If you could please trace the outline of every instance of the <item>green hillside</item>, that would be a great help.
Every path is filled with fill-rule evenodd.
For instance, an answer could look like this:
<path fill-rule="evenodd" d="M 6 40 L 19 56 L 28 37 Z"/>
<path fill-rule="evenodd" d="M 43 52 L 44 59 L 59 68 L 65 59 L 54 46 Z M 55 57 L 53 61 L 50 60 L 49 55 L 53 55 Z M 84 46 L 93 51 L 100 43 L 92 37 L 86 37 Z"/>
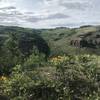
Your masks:
<path fill-rule="evenodd" d="M 83 26 L 79 28 L 74 28 L 72 29 L 63 27 L 52 29 L 33 29 L 17 27 L 4 26 L 0 26 L 0 100 L 100 100 L 100 45 L 100 27 L 98 26 Z"/>
<path fill-rule="evenodd" d="M 90 53 L 100 54 L 99 49 L 99 43 L 97 44 L 95 43 L 93 44 L 92 42 L 90 47 L 88 45 L 84 46 L 81 46 L 81 49 L 80 47 L 71 45 L 71 41 L 78 40 L 82 40 L 93 42 L 93 40 L 95 40 L 94 42 L 97 40 L 98 43 L 99 41 L 99 40 L 100 28 L 99 26 L 83 26 L 79 28 L 75 28 L 73 29 L 61 27 L 53 29 L 32 29 L 17 27 L 9 27 L 1 26 L 0 29 L 0 34 L 1 42 L 0 44 L 2 44 L 2 39 L 6 38 L 12 33 L 17 33 L 18 38 L 24 37 L 26 34 L 32 34 L 29 36 L 36 37 L 34 34 L 37 35 L 43 39 L 47 44 L 50 49 L 50 51 L 49 51 L 51 55 L 60 54 L 58 53 L 63 54 L 63 53 L 70 54 L 88 53 L 92 54 Z M 91 36 L 88 35 L 90 32 Z M 82 44 L 85 45 L 85 43 Z M 26 35 L 27 38 L 28 40 L 28 38 Z M 92 44 L 94 45 L 93 47 Z M 83 38 L 84 36 L 84 40 Z M 98 38 L 96 38 L 97 36 Z M 39 39 L 38 40 L 39 42 Z"/>

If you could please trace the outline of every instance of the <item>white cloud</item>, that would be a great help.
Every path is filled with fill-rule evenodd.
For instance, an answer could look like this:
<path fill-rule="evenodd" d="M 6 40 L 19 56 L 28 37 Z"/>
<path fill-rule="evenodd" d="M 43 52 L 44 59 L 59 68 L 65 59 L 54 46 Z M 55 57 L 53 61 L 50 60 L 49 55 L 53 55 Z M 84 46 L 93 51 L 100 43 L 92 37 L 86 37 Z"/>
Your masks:
<path fill-rule="evenodd" d="M 7 25 L 14 25 L 26 27 L 40 28 L 62 26 L 68 26 L 72 27 L 87 24 L 98 24 L 100 23 L 99 19 L 100 17 L 100 13 L 99 11 L 100 7 L 99 5 L 100 1 L 98 0 L 67 0 L 0 0 L 0 24 Z"/>

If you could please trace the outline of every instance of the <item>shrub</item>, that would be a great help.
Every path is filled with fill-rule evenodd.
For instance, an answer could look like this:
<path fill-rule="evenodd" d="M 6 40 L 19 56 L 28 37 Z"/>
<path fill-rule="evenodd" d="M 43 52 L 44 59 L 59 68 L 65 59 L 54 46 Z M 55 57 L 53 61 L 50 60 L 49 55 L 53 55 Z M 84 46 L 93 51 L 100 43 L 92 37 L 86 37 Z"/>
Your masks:
<path fill-rule="evenodd" d="M 21 72 L 20 67 L 22 66 L 18 65 L 14 68 L 12 75 L 11 76 L 8 80 L 4 80 L 3 87 L 3 92 L 13 100 L 34 100 L 32 99 L 37 100 L 55 100 L 54 97 L 56 98 L 57 97 L 57 93 L 54 86 L 53 85 L 54 83 L 52 81 L 48 80 L 45 78 L 45 81 L 43 77 L 41 77 L 37 71 Z"/>
<path fill-rule="evenodd" d="M 99 100 L 100 98 L 100 71 L 99 62 L 98 64 L 99 57 L 90 55 L 69 56 L 59 56 L 51 58 L 48 63 L 50 63 L 49 68 L 56 69 L 52 76 L 50 75 L 51 78 L 50 79 L 48 74 L 44 75 L 42 75 L 46 73 L 44 68 L 48 68 L 48 66 L 46 67 L 42 67 L 42 72 L 40 73 L 39 67 L 43 65 L 47 65 L 44 62 L 43 57 L 40 57 L 36 55 L 32 54 L 26 62 L 27 68 L 25 69 L 24 70 L 22 69 L 26 67 L 22 65 L 17 65 L 14 69 L 13 67 L 13 71 L 11 75 L 7 80 L 3 80 L 2 89 L 3 87 L 3 93 L 7 95 L 13 100 L 97 100 L 95 99 Z M 35 66 L 39 66 L 38 68 L 34 69 L 32 67 Z M 51 74 L 52 73 L 50 69 L 49 72 L 49 74 Z M 50 67 L 50 66 L 51 65 L 53 66 Z"/>
<path fill-rule="evenodd" d="M 86 55 L 82 55 L 78 56 L 71 56 L 59 57 L 64 59 L 60 60 L 59 60 L 57 56 L 56 60 L 54 57 L 51 61 L 54 65 L 55 66 L 56 66 L 57 71 L 57 75 L 56 77 L 59 83 L 63 85 L 62 86 L 63 88 L 67 88 L 68 89 L 69 87 L 69 94 L 70 94 L 72 99 L 77 99 L 81 98 L 81 99 L 86 96 L 87 97 L 91 94 L 92 96 L 93 92 L 99 93 L 99 88 L 100 90 L 98 79 L 98 74 L 97 70 L 100 70 L 100 66 L 99 68 L 97 61 L 97 57 L 93 55 L 94 56 Z M 64 91 L 63 92 L 64 94 Z"/>

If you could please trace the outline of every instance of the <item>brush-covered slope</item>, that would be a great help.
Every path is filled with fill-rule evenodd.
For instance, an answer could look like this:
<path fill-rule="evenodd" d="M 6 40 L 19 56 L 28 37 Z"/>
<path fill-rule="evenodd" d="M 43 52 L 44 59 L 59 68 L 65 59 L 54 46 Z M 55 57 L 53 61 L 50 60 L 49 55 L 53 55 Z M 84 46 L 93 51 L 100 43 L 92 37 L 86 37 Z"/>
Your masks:
<path fill-rule="evenodd" d="M 22 51 L 23 52 L 28 53 L 26 52 L 32 49 L 34 44 L 35 44 L 40 51 L 45 52 L 48 56 L 51 52 L 51 56 L 53 54 L 60 54 L 64 53 L 71 54 L 90 53 L 100 54 L 100 26 L 83 26 L 79 28 L 73 28 L 73 29 L 62 27 L 57 28 L 53 29 L 30 29 L 26 28 L 16 27 L 0 26 L 0 44 L 1 46 L 8 37 L 9 39 L 9 37 L 11 33 L 15 33 L 18 39 L 20 47 Z"/>
<path fill-rule="evenodd" d="M 47 41 L 48 41 L 49 45 L 51 49 L 52 53 L 57 54 L 61 53 L 74 54 L 78 54 L 82 53 L 82 54 L 86 53 L 90 53 L 90 54 L 94 53 L 96 54 L 100 54 L 99 49 L 100 51 L 100 43 L 99 45 L 100 37 L 100 26 L 83 26 L 79 28 L 68 29 L 70 28 L 59 28 L 46 30 L 42 30 L 42 33 L 41 34 L 43 38 Z"/>

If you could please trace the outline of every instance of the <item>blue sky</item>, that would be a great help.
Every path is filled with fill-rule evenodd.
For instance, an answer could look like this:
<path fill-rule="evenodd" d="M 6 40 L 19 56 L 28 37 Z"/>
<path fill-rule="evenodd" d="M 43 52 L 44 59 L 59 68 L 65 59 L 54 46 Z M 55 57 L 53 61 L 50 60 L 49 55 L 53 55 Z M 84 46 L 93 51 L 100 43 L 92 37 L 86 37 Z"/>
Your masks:
<path fill-rule="evenodd" d="M 100 5 L 100 0 L 0 0 L 0 25 L 17 26 L 27 27 L 34 28 L 45 28 L 62 27 L 75 27 L 83 25 L 100 25 L 100 8 L 99 3 Z"/>

